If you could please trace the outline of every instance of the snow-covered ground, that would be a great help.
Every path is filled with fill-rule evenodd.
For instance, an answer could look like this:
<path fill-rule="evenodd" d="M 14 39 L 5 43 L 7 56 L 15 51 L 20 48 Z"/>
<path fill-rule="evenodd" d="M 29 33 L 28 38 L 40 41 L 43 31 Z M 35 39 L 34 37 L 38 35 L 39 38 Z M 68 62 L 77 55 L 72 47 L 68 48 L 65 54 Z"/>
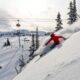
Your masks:
<path fill-rule="evenodd" d="M 79 69 L 80 65 L 79 60 L 80 62 L 80 56 L 79 52 L 80 46 L 79 42 L 80 40 L 80 26 L 77 24 L 80 22 L 77 22 L 71 26 L 65 28 L 61 30 L 56 33 L 57 35 L 61 35 L 65 37 L 66 38 L 68 39 L 66 41 L 62 41 L 62 44 L 58 46 L 54 49 L 50 51 L 50 47 L 52 43 L 51 41 L 50 45 L 46 46 L 44 45 L 46 42 L 50 37 L 48 35 L 47 39 L 45 36 L 40 37 L 40 46 L 38 50 L 36 51 L 34 55 L 38 54 L 37 55 L 37 56 L 27 64 L 26 65 L 22 70 L 22 71 L 17 77 L 17 73 L 15 67 L 19 69 L 19 60 L 21 57 L 22 54 L 24 56 L 24 60 L 26 64 L 27 62 L 27 60 L 30 58 L 28 57 L 30 53 L 29 54 L 29 49 L 31 42 L 31 37 L 28 36 L 27 38 L 27 35 L 25 39 L 25 37 L 21 37 L 21 45 L 23 45 L 23 49 L 22 47 L 19 47 L 18 40 L 18 38 L 16 37 L 8 37 L 11 43 L 11 46 L 6 47 L 2 47 L 4 43 L 5 42 L 6 42 L 7 37 L 4 37 L 0 38 L 0 66 L 2 66 L 2 68 L 0 70 L 0 80 L 80 80 L 79 73 L 80 75 L 80 71 Z M 47 54 L 41 58 L 40 57 L 39 55 L 45 53 L 43 52 L 47 52 Z M 24 42 L 24 39 L 30 40 L 28 42 Z"/>
<path fill-rule="evenodd" d="M 41 46 L 35 54 L 38 54 L 38 56 L 37 56 L 27 65 L 26 66 L 22 72 L 12 80 L 80 80 L 80 74 L 79 76 L 80 72 L 80 41 L 79 43 L 80 39 L 80 25 L 79 27 L 78 22 L 74 24 L 75 25 L 69 26 L 69 27 L 62 30 L 56 33 L 56 34 L 61 35 L 62 35 L 67 38 L 68 38 L 67 40 L 62 43 L 62 45 L 58 46 L 54 49 L 52 50 L 44 56 L 43 57 L 39 59 L 39 54 L 40 54 L 45 50 L 41 50 L 44 49 L 42 48 L 44 45 L 46 41 L 46 39 Z M 45 48 L 47 47 L 44 48 L 46 50 Z"/>
<path fill-rule="evenodd" d="M 21 55 L 22 54 L 26 54 L 24 53 L 26 52 L 22 53 L 22 49 L 18 47 L 18 39 L 16 38 L 9 38 L 11 43 L 11 46 L 7 47 L 2 47 L 4 43 L 5 41 L 6 43 L 6 38 L 0 38 L 0 45 L 1 43 L 0 48 L 0 66 L 2 66 L 2 69 L 0 69 L 0 80 L 10 80 L 15 76 L 17 75 L 15 68 L 16 66 L 17 61 L 18 62 Z"/>
<path fill-rule="evenodd" d="M 3 46 L 7 39 L 7 37 L 4 37 L 0 38 L 0 66 L 2 66 L 2 68 L 0 70 L 0 80 L 12 80 L 17 74 L 15 67 L 18 68 L 19 71 L 19 60 L 21 57 L 22 54 L 24 56 L 24 60 L 26 64 L 27 62 L 27 61 L 29 58 L 29 53 L 30 55 L 29 48 L 31 44 L 31 37 L 25 36 L 27 37 L 21 37 L 21 45 L 23 45 L 23 49 L 22 47 L 19 47 L 18 38 L 19 37 L 8 37 L 10 42 L 11 42 L 11 46 L 5 47 L 3 47 Z M 43 38 L 44 37 L 40 37 L 41 41 Z M 30 41 L 24 41 L 24 39 L 28 40 Z"/>

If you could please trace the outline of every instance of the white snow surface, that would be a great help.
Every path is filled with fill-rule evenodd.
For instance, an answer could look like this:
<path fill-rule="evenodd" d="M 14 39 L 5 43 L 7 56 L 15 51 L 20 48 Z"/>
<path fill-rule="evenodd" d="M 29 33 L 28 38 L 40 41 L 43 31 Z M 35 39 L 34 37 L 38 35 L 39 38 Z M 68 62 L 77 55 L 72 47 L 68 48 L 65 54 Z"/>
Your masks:
<path fill-rule="evenodd" d="M 0 70 L 0 80 L 12 80 L 16 75 L 17 77 L 17 71 L 16 73 L 15 66 L 19 71 L 20 69 L 19 64 L 20 62 L 19 61 L 20 57 L 22 60 L 21 56 L 22 54 L 24 58 L 24 62 L 27 64 L 28 59 L 29 61 L 29 57 L 30 51 L 29 53 L 29 48 L 31 44 L 31 37 L 27 36 L 23 36 L 25 37 L 20 37 L 21 43 L 22 46 L 23 44 L 23 48 L 21 47 L 19 47 L 18 37 L 2 37 L 0 39 L 0 65 L 2 68 Z M 9 40 L 11 44 L 11 46 L 5 47 L 3 47 L 4 43 L 6 42 L 7 38 L 9 38 Z M 40 39 L 41 43 L 42 41 L 41 40 L 43 40 L 43 37 L 40 37 L 41 41 Z M 24 41 L 25 39 L 25 43 Z M 28 40 L 30 41 L 27 41 Z"/>
<path fill-rule="evenodd" d="M 55 34 L 61 35 L 61 33 L 64 37 L 68 38 L 67 40 L 62 43 L 62 45 L 58 46 L 54 49 L 48 52 L 46 55 L 39 59 L 39 55 L 34 58 L 29 64 L 27 64 L 23 71 L 17 76 L 12 80 L 80 80 L 80 26 L 76 26 L 78 22 L 74 24 L 75 25 L 69 26 L 69 27 L 58 32 Z M 47 50 L 45 49 L 46 47 L 43 49 L 43 47 L 46 41 L 49 37 L 45 40 L 44 41 L 41 46 L 35 54 L 40 54 L 44 51 Z"/>
<path fill-rule="evenodd" d="M 26 51 L 22 52 L 22 48 L 19 48 L 18 43 L 18 38 L 16 37 L 12 37 L 14 38 L 9 37 L 10 43 L 11 41 L 11 46 L 5 47 L 3 47 L 4 42 L 6 42 L 6 37 L 2 37 L 4 38 L 0 38 L 0 66 L 2 66 L 2 69 L 0 69 L 0 80 L 12 80 L 17 74 L 15 68 L 17 65 L 15 64 L 18 64 L 19 60 L 19 59 L 23 53 L 24 54 L 27 56 L 25 52 Z M 25 45 L 26 45 L 26 44 L 25 43 Z"/>

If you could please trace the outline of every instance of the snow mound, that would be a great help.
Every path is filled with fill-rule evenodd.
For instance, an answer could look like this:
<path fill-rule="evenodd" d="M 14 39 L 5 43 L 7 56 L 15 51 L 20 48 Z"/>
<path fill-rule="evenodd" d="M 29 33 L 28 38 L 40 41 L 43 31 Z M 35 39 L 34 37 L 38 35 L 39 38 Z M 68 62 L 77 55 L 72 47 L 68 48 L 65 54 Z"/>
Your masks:
<path fill-rule="evenodd" d="M 15 79 L 12 80 L 80 80 L 80 74 L 79 76 L 80 72 L 80 43 L 79 45 L 80 37 L 80 31 L 76 32 L 78 31 L 75 32 L 77 33 L 73 32 L 74 33 L 71 37 L 71 35 L 71 33 L 67 36 L 70 36 L 70 38 L 64 42 L 64 43 L 61 48 L 56 48 L 51 51 L 46 55 L 39 60 L 40 61 L 35 62 L 38 58 L 40 56 L 35 57 L 26 67 Z M 73 31 L 76 29 L 71 28 L 73 29 L 70 30 L 74 29 L 73 30 Z M 65 31 L 63 32 L 66 32 L 67 30 Z M 67 34 L 70 32 L 68 31 L 68 33 Z M 59 34 L 61 33 L 60 31 Z"/>

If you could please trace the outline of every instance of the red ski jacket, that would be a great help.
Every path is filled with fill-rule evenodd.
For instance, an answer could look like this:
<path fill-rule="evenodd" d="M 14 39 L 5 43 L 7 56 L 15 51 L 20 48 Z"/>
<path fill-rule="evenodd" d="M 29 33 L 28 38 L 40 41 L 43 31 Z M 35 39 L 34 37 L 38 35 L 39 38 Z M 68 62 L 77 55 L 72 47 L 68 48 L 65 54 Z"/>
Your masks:
<path fill-rule="evenodd" d="M 60 42 L 59 38 L 65 38 L 62 36 L 56 36 L 55 34 L 51 34 L 51 37 L 46 44 L 47 45 L 48 44 L 53 40 L 55 43 L 60 44 Z"/>

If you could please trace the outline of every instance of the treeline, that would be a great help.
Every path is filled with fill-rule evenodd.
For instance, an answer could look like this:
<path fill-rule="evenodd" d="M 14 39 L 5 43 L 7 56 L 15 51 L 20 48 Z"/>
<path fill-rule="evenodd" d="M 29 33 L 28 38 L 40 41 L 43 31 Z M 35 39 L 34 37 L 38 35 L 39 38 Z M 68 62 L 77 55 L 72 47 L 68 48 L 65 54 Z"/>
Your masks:
<path fill-rule="evenodd" d="M 78 17 L 76 5 L 76 0 L 72 0 L 74 1 L 70 1 L 69 6 L 68 10 L 69 8 L 69 12 L 66 14 L 70 17 L 67 18 L 67 22 L 70 26 L 71 25 L 75 22 L 77 21 Z M 55 31 L 57 31 L 63 28 L 62 25 L 63 25 L 61 17 L 61 13 L 59 12 L 58 11 L 57 17 L 58 18 L 54 20 L 57 22 L 55 29 Z"/>

